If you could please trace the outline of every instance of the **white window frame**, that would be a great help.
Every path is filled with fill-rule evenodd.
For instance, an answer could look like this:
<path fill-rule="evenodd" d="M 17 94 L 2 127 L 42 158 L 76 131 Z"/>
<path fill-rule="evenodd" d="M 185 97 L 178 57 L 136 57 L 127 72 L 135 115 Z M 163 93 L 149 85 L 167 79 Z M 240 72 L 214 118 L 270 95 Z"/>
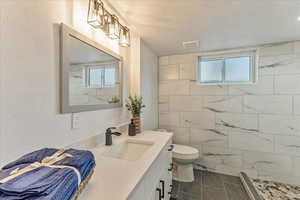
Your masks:
<path fill-rule="evenodd" d="M 98 64 L 89 65 L 85 65 L 84 71 L 85 77 L 85 82 L 86 88 L 100 89 L 105 88 L 112 88 L 116 87 L 117 82 L 116 81 L 114 85 L 105 85 L 105 69 L 114 68 L 112 67 L 107 66 L 107 64 L 112 64 L 110 63 L 102 63 L 103 66 L 97 65 Z M 101 86 L 94 86 L 90 85 L 90 69 L 103 69 L 103 70 L 101 74 Z"/>
<path fill-rule="evenodd" d="M 258 77 L 258 50 L 259 49 L 255 48 L 254 49 L 232 50 L 213 52 L 198 54 L 196 56 L 196 81 L 198 85 L 243 85 L 256 84 Z M 245 57 L 250 57 L 250 81 L 244 82 L 201 82 L 201 68 L 200 63 L 201 65 L 201 60 L 211 61 L 216 60 L 223 60 L 228 58 Z M 225 76 L 225 72 L 223 69 L 223 76 Z"/>

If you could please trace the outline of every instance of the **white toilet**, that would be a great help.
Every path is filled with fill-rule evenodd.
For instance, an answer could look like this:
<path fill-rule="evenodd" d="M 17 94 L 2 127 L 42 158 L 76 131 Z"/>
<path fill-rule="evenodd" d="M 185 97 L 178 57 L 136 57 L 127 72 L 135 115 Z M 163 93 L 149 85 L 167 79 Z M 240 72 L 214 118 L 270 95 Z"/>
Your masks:
<path fill-rule="evenodd" d="M 186 146 L 185 145 L 173 144 L 174 146 L 172 153 L 174 167 L 173 170 L 173 179 L 177 181 L 184 182 L 193 182 L 194 180 L 193 163 L 199 156 L 199 151 L 196 149 L 192 147 Z"/>

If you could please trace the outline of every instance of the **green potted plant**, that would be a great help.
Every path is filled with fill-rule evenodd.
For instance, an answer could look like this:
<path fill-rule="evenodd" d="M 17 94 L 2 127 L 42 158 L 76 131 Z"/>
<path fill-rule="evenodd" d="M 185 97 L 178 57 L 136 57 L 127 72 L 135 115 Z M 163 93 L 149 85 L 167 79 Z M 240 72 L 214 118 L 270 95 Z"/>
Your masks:
<path fill-rule="evenodd" d="M 126 105 L 127 109 L 131 112 L 132 116 L 132 118 L 134 122 L 136 128 L 136 132 L 139 133 L 141 132 L 141 123 L 140 116 L 142 112 L 142 109 L 146 106 L 143 103 L 141 95 L 139 98 L 137 95 L 133 96 L 130 95 L 128 98 Z"/>
<path fill-rule="evenodd" d="M 117 96 L 113 96 L 109 101 L 108 99 L 108 103 L 111 104 L 119 103 L 120 101 L 120 100 Z"/>

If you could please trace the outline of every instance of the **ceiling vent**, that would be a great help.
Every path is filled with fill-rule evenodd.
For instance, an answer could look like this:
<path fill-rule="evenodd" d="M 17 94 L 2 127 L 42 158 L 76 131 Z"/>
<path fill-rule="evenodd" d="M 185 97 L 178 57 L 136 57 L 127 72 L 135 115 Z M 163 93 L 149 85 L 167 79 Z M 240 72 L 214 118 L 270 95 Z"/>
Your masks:
<path fill-rule="evenodd" d="M 199 48 L 200 44 L 199 40 L 194 40 L 196 41 L 187 41 L 182 43 L 184 49 L 192 49 Z"/>

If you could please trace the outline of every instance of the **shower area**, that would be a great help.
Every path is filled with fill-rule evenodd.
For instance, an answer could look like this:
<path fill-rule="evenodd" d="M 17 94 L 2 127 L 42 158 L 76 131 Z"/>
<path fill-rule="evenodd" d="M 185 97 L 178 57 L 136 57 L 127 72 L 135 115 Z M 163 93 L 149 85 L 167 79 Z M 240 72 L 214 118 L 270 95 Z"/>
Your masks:
<path fill-rule="evenodd" d="M 190 54 L 163 56 L 159 58 L 159 128 L 174 132 L 174 143 L 190 146 L 198 149 L 200 153 L 198 160 L 194 163 L 194 168 L 203 172 L 211 172 L 239 177 L 245 190 L 249 194 L 249 198 L 253 200 L 273 200 L 278 199 L 289 200 L 300 199 L 300 171 L 300 52 L 300 42 L 293 41 L 284 43 L 264 45 L 258 46 L 257 57 L 257 81 L 252 84 L 226 84 L 202 85 L 197 83 L 197 66 L 199 61 L 195 58 L 197 54 Z"/>

